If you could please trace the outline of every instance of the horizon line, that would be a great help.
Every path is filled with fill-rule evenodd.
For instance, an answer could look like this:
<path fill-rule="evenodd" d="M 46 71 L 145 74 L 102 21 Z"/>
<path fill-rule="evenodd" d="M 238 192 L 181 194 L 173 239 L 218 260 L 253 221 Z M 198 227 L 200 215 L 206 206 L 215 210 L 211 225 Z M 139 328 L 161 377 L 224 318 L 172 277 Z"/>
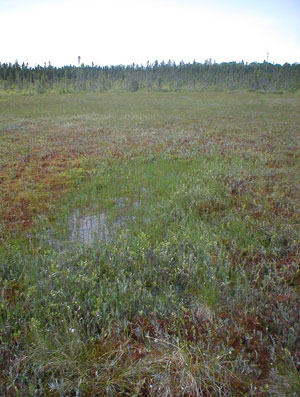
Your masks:
<path fill-rule="evenodd" d="M 235 60 L 229 61 L 225 61 L 217 62 L 211 58 L 204 60 L 203 62 L 194 60 L 186 62 L 182 60 L 178 62 L 169 59 L 168 61 L 162 60 L 161 61 L 157 60 L 153 61 L 154 62 L 147 61 L 146 64 L 142 63 L 137 63 L 133 62 L 130 64 L 125 64 L 121 63 L 117 64 L 103 64 L 103 65 L 91 63 L 86 63 L 82 62 L 78 65 L 74 64 L 66 64 L 59 66 L 52 64 L 51 61 L 44 62 L 44 64 L 36 63 L 33 65 L 28 62 L 23 61 L 19 62 L 17 58 L 14 62 L 9 61 L 3 62 L 0 59 L 0 65 L 17 65 L 22 66 L 23 64 L 27 67 L 32 68 L 41 67 L 45 68 L 50 67 L 58 68 L 71 67 L 93 67 L 97 68 L 112 67 L 144 67 L 153 66 L 157 64 L 160 66 L 169 64 L 177 66 L 181 66 L 181 64 L 188 65 L 196 64 L 203 65 L 209 65 L 232 64 L 232 63 L 245 65 L 245 66 L 253 64 L 262 64 L 266 63 L 272 65 L 298 65 L 300 62 L 291 62 L 277 63 L 266 60 L 262 61 L 264 62 L 254 61 L 249 62 L 244 60 L 236 61 Z"/>

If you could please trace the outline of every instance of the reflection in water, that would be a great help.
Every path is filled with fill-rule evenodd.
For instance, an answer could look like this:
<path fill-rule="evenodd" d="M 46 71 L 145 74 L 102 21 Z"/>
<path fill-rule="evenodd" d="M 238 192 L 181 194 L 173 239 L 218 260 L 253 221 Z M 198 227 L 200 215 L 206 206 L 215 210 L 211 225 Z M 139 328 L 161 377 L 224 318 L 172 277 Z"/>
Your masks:
<path fill-rule="evenodd" d="M 77 243 L 87 245 L 98 240 L 109 242 L 116 237 L 116 233 L 122 229 L 126 228 L 130 222 L 135 222 L 137 217 L 129 213 L 128 215 L 129 199 L 120 199 L 116 200 L 115 207 L 118 207 L 121 213 L 116 219 L 111 220 L 105 212 L 90 214 L 86 213 L 88 209 L 74 209 L 66 223 L 64 232 L 66 236 L 60 239 L 53 229 L 48 231 L 48 235 L 52 246 L 53 244 L 57 250 L 65 250 L 67 243 Z M 140 204 L 139 200 L 131 204 L 131 209 L 137 209 Z"/>
<path fill-rule="evenodd" d="M 135 216 L 123 216 L 119 217 L 115 220 L 109 222 L 107 215 L 103 212 L 99 214 L 89 215 L 84 215 L 78 210 L 74 210 L 70 220 L 69 228 L 70 232 L 69 239 L 72 242 L 80 242 L 86 245 L 95 240 L 110 241 L 115 235 L 117 230 L 124 227 L 131 221 L 135 221 Z"/>
<path fill-rule="evenodd" d="M 94 215 L 90 215 L 82 216 L 79 211 L 80 210 L 75 210 L 72 215 L 70 222 L 70 236 L 69 238 L 71 242 L 79 241 L 86 244 L 96 239 L 105 240 L 109 240 L 110 234 L 105 213 L 98 214 Z"/>

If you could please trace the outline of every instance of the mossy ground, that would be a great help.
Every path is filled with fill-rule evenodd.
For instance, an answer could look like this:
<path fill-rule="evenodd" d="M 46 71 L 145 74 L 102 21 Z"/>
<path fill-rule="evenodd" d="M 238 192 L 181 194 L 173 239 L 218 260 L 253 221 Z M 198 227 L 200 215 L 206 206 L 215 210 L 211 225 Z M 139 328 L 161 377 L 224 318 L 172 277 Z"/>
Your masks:
<path fill-rule="evenodd" d="M 300 98 L 298 93 L 262 94 L 245 92 L 219 93 L 129 93 L 24 95 L 16 93 L 0 94 L 0 189 L 1 243 L 0 392 L 5 395 L 149 395 L 158 396 L 269 395 L 290 396 L 299 394 L 300 326 L 299 310 L 300 222 L 299 196 L 300 162 Z M 75 209 L 79 215 L 96 217 L 104 214 L 109 237 L 87 241 L 70 239 L 72 228 L 70 221 Z"/>

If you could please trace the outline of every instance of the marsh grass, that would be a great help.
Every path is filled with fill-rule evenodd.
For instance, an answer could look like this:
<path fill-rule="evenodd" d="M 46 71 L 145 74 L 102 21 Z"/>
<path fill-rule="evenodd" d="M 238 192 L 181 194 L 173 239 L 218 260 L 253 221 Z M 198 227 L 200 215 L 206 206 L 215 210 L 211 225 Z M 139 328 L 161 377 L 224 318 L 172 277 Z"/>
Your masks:
<path fill-rule="evenodd" d="M 160 396 L 259 395 L 297 395 L 299 388 L 299 174 L 299 94 L 266 95 L 263 99 L 257 94 L 240 92 L 235 95 L 228 93 L 157 93 L 58 95 L 29 96 L 25 101 L 21 95 L 1 94 L 1 184 L 1 296 L 1 376 L 1 393 L 5 395 L 138 395 Z M 96 225 L 91 234 L 84 234 L 84 228 L 90 229 L 92 220 Z"/>

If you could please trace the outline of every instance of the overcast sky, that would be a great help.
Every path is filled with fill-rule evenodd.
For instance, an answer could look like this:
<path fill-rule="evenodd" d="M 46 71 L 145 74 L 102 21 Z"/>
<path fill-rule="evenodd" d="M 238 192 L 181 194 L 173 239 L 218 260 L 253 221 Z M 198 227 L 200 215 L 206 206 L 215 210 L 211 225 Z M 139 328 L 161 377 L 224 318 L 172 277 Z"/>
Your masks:
<path fill-rule="evenodd" d="M 55 66 L 77 64 L 79 55 L 84 64 L 110 65 L 140 63 L 168 60 L 191 62 L 195 59 L 200 62 L 210 58 L 218 62 L 228 61 L 263 62 L 269 52 L 269 62 L 288 63 L 300 62 L 300 0 L 119 0 L 0 0 L 0 62 L 27 62 L 32 66 L 50 61 Z"/>

